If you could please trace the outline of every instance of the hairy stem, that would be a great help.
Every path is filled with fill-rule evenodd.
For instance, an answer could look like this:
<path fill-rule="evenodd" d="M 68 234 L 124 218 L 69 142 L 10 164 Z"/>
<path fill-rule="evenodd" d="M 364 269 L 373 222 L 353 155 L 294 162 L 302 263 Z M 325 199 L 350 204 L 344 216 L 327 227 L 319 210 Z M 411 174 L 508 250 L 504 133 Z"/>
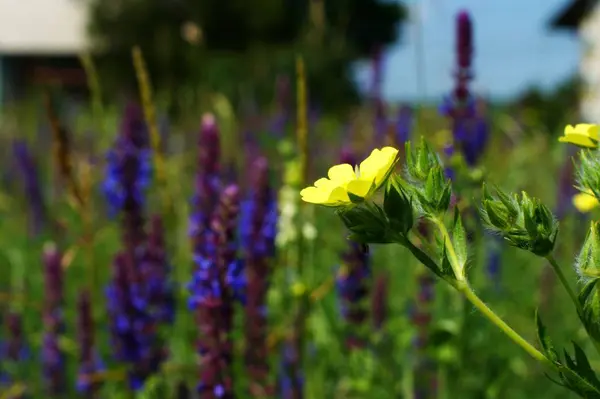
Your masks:
<path fill-rule="evenodd" d="M 570 286 L 561 268 L 552 254 L 550 254 L 545 257 L 549 262 L 564 288 L 567 292 L 573 303 L 577 311 L 578 316 L 584 327 L 597 352 L 600 354 L 600 343 L 595 340 L 590 331 L 586 323 L 584 318 L 584 314 L 582 306 L 577 296 L 573 290 Z"/>

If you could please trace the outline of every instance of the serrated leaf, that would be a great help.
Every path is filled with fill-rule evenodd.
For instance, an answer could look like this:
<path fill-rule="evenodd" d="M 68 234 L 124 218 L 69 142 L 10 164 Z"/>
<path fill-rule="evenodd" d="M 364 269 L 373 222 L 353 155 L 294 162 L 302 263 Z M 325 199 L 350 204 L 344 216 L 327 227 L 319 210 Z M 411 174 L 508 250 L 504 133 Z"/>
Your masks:
<path fill-rule="evenodd" d="M 536 327 L 538 339 L 545 355 L 554 363 L 559 363 L 558 354 L 551 340 L 547 334 L 545 325 L 543 323 L 539 314 L 539 311 L 536 309 L 535 315 Z"/>

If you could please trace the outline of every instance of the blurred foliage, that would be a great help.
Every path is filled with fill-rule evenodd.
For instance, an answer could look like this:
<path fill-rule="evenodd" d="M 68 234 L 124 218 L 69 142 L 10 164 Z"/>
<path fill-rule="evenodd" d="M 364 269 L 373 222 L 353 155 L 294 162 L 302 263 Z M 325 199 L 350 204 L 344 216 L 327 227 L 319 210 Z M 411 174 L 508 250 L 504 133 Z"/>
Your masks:
<path fill-rule="evenodd" d="M 526 125 L 540 127 L 544 128 L 550 135 L 555 136 L 562 134 L 565 124 L 573 123 L 577 120 L 577 114 L 581 92 L 581 82 L 579 76 L 575 75 L 562 82 L 549 91 L 544 91 L 537 87 L 533 87 L 525 91 L 511 106 L 512 112 L 519 112 L 523 117 L 523 121 Z"/>
<path fill-rule="evenodd" d="M 111 90 L 131 91 L 134 80 L 131 64 L 131 47 L 139 45 L 146 58 L 154 84 L 169 93 L 171 105 L 183 98 L 191 99 L 203 90 L 218 91 L 226 95 L 236 103 L 246 97 L 258 98 L 259 103 L 272 99 L 274 76 L 281 73 L 292 76 L 295 56 L 298 52 L 306 58 L 312 101 L 320 107 L 330 109 L 354 103 L 357 99 L 357 93 L 349 68 L 352 62 L 369 56 L 381 46 L 392 44 L 399 35 L 398 25 L 405 17 L 405 10 L 399 3 L 380 0 L 292 0 L 284 2 L 277 0 L 253 0 L 205 1 L 183 0 L 174 1 L 128 0 L 118 1 L 94 0 L 91 4 L 91 20 L 89 31 L 97 50 L 106 55 L 98 63 L 103 86 Z"/>

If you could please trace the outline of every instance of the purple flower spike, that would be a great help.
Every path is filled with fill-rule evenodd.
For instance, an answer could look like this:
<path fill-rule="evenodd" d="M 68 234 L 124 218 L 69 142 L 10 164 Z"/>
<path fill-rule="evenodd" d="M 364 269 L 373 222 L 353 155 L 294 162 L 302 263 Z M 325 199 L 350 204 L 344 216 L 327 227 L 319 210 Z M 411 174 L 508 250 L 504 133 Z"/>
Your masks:
<path fill-rule="evenodd" d="M 366 337 L 358 334 L 368 317 L 368 310 L 365 306 L 365 299 L 369 297 L 370 289 L 371 268 L 369 252 L 361 245 L 353 242 L 349 242 L 348 247 L 341 256 L 342 260 L 342 264 L 337 273 L 336 286 L 340 304 L 340 310 L 343 318 L 348 325 L 348 335 L 346 338 L 346 344 L 348 348 L 363 347 L 366 343 Z M 343 149 L 341 156 L 341 162 L 356 165 L 356 158 L 353 152 L 348 149 Z"/>
<path fill-rule="evenodd" d="M 271 388 L 267 384 L 269 373 L 267 338 L 267 329 L 266 298 L 272 270 L 272 259 L 275 254 L 275 242 L 277 218 L 277 206 L 275 193 L 269 183 L 268 163 L 266 159 L 261 157 L 253 162 L 251 172 L 251 186 L 248 197 L 243 201 L 240 225 L 241 238 L 245 259 L 247 281 L 245 330 L 247 343 L 246 360 L 249 375 L 252 381 L 251 394 L 256 397 L 264 397 L 266 392 L 271 392 Z"/>
<path fill-rule="evenodd" d="M 63 284 L 62 253 L 58 250 L 54 244 L 47 244 L 44 249 L 43 255 L 44 273 L 44 311 L 43 317 L 44 331 L 41 356 L 44 378 L 48 391 L 52 395 L 59 395 L 64 393 L 66 389 L 65 376 L 65 357 L 58 343 L 59 337 L 64 331 L 64 322 L 62 310 L 63 300 Z"/>
<path fill-rule="evenodd" d="M 201 398 L 214 398 L 217 394 L 222 398 L 233 398 L 233 383 L 232 374 L 233 342 L 230 335 L 233 325 L 234 299 L 244 296 L 245 278 L 241 264 L 237 256 L 236 237 L 240 204 L 239 188 L 235 185 L 230 185 L 224 189 L 210 224 L 210 233 L 205 237 L 203 249 L 195 254 L 196 268 L 190 287 L 191 295 L 190 306 L 197 311 L 197 318 L 201 334 L 198 346 L 198 350 L 203 359 L 198 388 Z"/>

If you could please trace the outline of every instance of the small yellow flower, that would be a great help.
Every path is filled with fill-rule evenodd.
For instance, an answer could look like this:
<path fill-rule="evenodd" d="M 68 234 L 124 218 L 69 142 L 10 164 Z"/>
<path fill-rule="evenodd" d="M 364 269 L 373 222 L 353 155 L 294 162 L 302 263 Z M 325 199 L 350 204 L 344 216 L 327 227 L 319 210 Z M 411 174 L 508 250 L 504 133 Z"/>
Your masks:
<path fill-rule="evenodd" d="M 597 148 L 599 139 L 599 126 L 594 124 L 577 124 L 576 126 L 568 125 L 565 127 L 564 136 L 559 138 L 559 142 L 570 143 L 581 147 L 590 148 Z"/>
<path fill-rule="evenodd" d="M 364 198 L 375 191 L 385 182 L 397 160 L 398 150 L 392 147 L 383 147 L 385 148 L 373 150 L 370 156 L 363 161 L 360 165 L 354 168 L 349 164 L 342 164 L 331 167 L 328 172 L 328 178 L 322 178 L 316 181 L 313 186 L 305 188 L 300 192 L 303 201 L 311 203 L 332 206 L 340 206 L 350 204 L 351 200 L 349 194 L 357 197 Z"/>
<path fill-rule="evenodd" d="M 302 296 L 306 293 L 307 289 L 305 285 L 303 283 L 299 282 L 294 282 L 291 287 L 291 291 L 293 296 L 298 297 Z"/>
<path fill-rule="evenodd" d="M 578 211 L 585 213 L 589 212 L 600 205 L 600 203 L 597 198 L 593 195 L 591 191 L 587 191 L 585 192 L 579 193 L 574 196 L 572 200 L 573 204 Z"/>

